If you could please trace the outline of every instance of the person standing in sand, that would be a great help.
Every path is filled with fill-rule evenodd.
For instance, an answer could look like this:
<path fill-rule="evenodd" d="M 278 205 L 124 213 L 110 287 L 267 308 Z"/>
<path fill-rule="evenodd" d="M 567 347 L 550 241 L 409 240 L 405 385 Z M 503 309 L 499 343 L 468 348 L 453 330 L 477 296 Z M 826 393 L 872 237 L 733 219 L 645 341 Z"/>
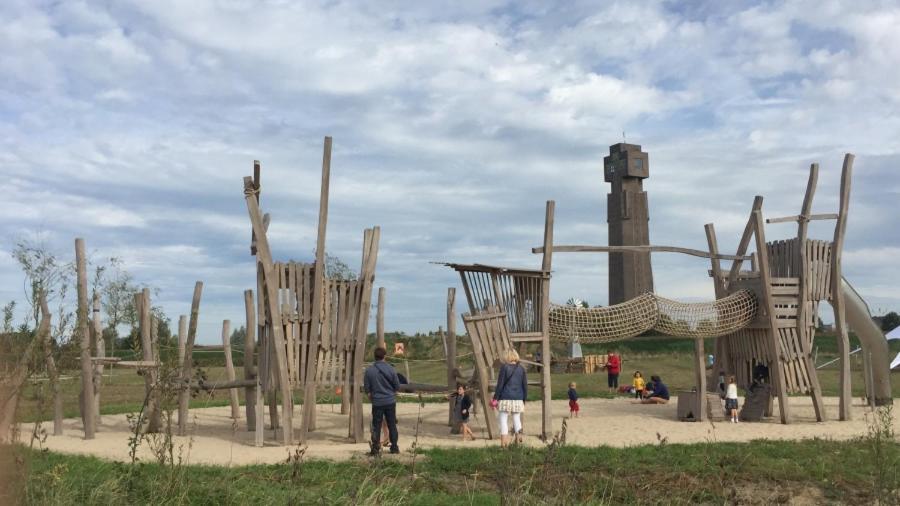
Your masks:
<path fill-rule="evenodd" d="M 400 382 L 395 369 L 385 362 L 386 350 L 380 347 L 375 349 L 374 354 L 375 361 L 365 370 L 364 379 L 364 389 L 367 394 L 372 405 L 372 441 L 370 455 L 375 456 L 380 454 L 380 441 L 382 420 L 386 421 L 388 428 L 391 454 L 399 454 L 396 409 L 396 395 L 400 387 Z"/>
<path fill-rule="evenodd" d="M 725 402 L 725 406 L 731 418 L 732 423 L 738 423 L 738 390 L 734 376 L 729 376 L 726 389 Z"/>
<path fill-rule="evenodd" d="M 521 444 L 523 435 L 522 416 L 524 409 L 524 402 L 527 396 L 527 374 L 524 368 L 519 362 L 519 354 L 513 349 L 508 349 L 503 356 L 505 362 L 500 369 L 494 395 L 491 403 L 492 407 L 498 410 L 498 421 L 500 432 L 501 447 L 507 447 L 512 439 L 509 435 L 509 418 L 512 417 L 515 441 Z"/>
<path fill-rule="evenodd" d="M 608 378 L 608 384 L 609 392 L 614 393 L 618 390 L 618 380 L 621 369 L 621 359 L 618 354 L 614 353 L 613 351 L 607 350 L 607 361 L 606 366 Z"/>

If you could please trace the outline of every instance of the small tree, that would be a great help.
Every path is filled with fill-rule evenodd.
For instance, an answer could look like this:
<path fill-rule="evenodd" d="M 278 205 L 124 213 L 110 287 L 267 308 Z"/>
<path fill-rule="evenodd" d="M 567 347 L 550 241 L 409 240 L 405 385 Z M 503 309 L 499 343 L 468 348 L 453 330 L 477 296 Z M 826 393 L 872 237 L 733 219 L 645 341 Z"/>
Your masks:
<path fill-rule="evenodd" d="M 881 324 L 883 332 L 889 332 L 900 325 L 900 316 L 897 312 L 891 311 L 882 317 Z"/>
<path fill-rule="evenodd" d="M 230 337 L 230 342 L 232 347 L 243 351 L 244 344 L 246 339 L 247 331 L 244 325 L 234 329 Z"/>

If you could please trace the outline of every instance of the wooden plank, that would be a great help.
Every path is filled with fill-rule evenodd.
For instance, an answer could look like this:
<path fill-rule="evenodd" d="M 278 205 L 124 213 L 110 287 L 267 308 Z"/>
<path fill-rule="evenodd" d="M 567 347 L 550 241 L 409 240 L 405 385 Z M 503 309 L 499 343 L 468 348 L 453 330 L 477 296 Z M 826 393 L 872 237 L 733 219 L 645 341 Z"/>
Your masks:
<path fill-rule="evenodd" d="M 271 344 L 275 352 L 275 367 L 273 371 L 278 379 L 278 384 L 282 397 L 282 405 L 281 424 L 283 429 L 282 440 L 284 445 L 290 445 L 293 441 L 292 402 L 291 388 L 289 379 L 285 354 L 285 345 L 278 298 L 277 275 L 274 271 L 274 267 L 266 233 L 263 228 L 262 218 L 254 196 L 251 177 L 244 177 L 245 198 L 252 227 L 256 230 L 257 240 L 257 258 L 263 269 L 263 281 L 269 314 L 271 321 L 272 340 Z"/>
<path fill-rule="evenodd" d="M 181 377 L 182 385 L 179 395 L 178 433 L 182 436 L 187 435 L 187 423 L 190 392 L 187 386 L 191 380 L 193 372 L 193 363 L 192 356 L 193 348 L 196 337 L 199 315 L 199 308 L 202 292 L 203 282 L 197 281 L 194 289 L 189 324 L 186 338 L 184 359 L 182 363 L 182 370 Z"/>
<path fill-rule="evenodd" d="M 841 356 L 839 388 L 840 392 L 839 411 L 839 419 L 843 421 L 851 419 L 851 405 L 852 401 L 850 377 L 850 350 L 844 296 L 840 285 L 842 277 L 842 253 L 846 229 L 854 155 L 846 153 L 842 170 L 840 192 L 839 217 L 836 224 L 831 254 L 831 304 L 834 310 L 835 318 L 835 328 L 838 338 L 838 350 Z"/>
<path fill-rule="evenodd" d="M 50 330 L 51 320 L 52 316 L 48 307 L 45 293 L 42 290 L 38 295 L 41 312 L 41 319 L 37 333 L 37 336 L 41 337 L 41 342 L 44 355 L 44 361 L 53 397 L 54 414 L 53 435 L 58 436 L 63 435 L 63 403 L 60 389 L 59 374 L 53 354 L 53 338 Z M 22 358 L 23 360 L 29 355 L 23 354 Z M 27 368 L 22 371 L 27 372 Z"/>
<path fill-rule="evenodd" d="M 630 252 L 634 253 L 659 252 L 667 252 L 680 253 L 703 258 L 711 258 L 710 252 L 689 248 L 670 246 L 650 246 L 646 245 L 630 246 L 597 246 L 575 245 L 560 245 L 553 247 L 553 253 L 585 252 L 608 253 L 619 253 Z M 750 260 L 749 256 L 743 255 L 732 255 L 720 254 L 714 258 L 724 260 Z M 545 251 L 543 247 L 532 248 L 532 253 L 537 254 L 541 254 Z"/>
<path fill-rule="evenodd" d="M 154 358 L 153 349 L 151 304 L 149 288 L 144 288 L 140 295 L 141 301 L 139 313 L 142 355 L 143 361 L 155 364 L 159 362 Z M 146 431 L 150 433 L 157 433 L 161 426 L 161 414 L 159 408 L 159 402 L 157 381 L 158 373 L 154 370 L 145 371 L 145 388 L 148 401 L 145 413 L 149 422 Z"/>
<path fill-rule="evenodd" d="M 77 333 L 80 350 L 81 376 L 81 397 L 80 408 L 84 431 L 84 440 L 94 439 L 96 424 L 95 419 L 93 377 L 93 366 L 91 360 L 91 353 L 89 327 L 86 260 L 85 244 L 83 239 L 77 237 L 75 241 L 77 280 Z"/>
<path fill-rule="evenodd" d="M 446 326 L 447 324 L 446 343 L 447 385 L 449 391 L 454 391 L 456 388 L 457 350 L 456 327 L 457 319 L 455 307 L 456 289 L 450 286 L 447 291 L 446 314 Z M 453 414 L 454 407 L 453 403 L 448 403 L 448 425 L 452 426 Z"/>
<path fill-rule="evenodd" d="M 762 299 L 760 303 L 766 306 L 770 322 L 770 328 L 766 331 L 769 335 L 772 357 L 770 371 L 770 376 L 775 378 L 775 389 L 778 396 L 781 422 L 787 424 L 790 420 L 790 410 L 787 390 L 784 380 L 776 318 L 771 302 L 771 289 L 772 281 L 769 275 L 769 268 L 768 255 L 765 238 L 764 223 L 761 210 L 755 210 L 753 214 L 755 223 L 755 232 L 759 269 L 762 282 Z"/>
<path fill-rule="evenodd" d="M 484 350 L 482 346 L 482 338 L 477 327 L 477 322 L 469 320 L 469 315 L 463 315 L 463 322 L 468 334 L 471 338 L 477 378 L 477 382 L 476 386 L 482 405 L 482 410 L 487 431 L 488 439 L 493 439 L 499 435 L 499 431 L 496 418 L 490 405 L 491 396 L 489 388 L 489 379 L 492 377 L 488 375 L 487 364 L 484 357 Z"/>
<path fill-rule="evenodd" d="M 694 339 L 694 357 L 695 381 L 697 396 L 697 404 L 695 414 L 695 421 L 703 421 L 706 414 L 707 405 L 706 386 L 705 352 L 704 351 L 704 340 L 702 339 Z"/>
<path fill-rule="evenodd" d="M 791 222 L 803 223 L 805 222 L 821 220 L 834 220 L 838 219 L 839 215 L 835 213 L 829 213 L 825 214 L 816 214 L 798 215 L 767 219 L 765 223 L 772 224 Z"/>

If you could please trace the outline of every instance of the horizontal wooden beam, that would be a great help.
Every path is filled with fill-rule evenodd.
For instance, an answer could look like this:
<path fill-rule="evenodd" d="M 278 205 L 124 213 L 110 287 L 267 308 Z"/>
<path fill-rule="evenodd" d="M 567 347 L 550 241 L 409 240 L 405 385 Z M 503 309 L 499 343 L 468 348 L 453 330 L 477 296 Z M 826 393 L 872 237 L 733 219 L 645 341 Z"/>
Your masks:
<path fill-rule="evenodd" d="M 837 219 L 840 216 L 836 213 L 828 213 L 826 214 L 814 214 L 806 216 L 798 215 L 767 219 L 765 223 L 771 224 L 793 222 L 798 222 L 805 218 L 806 221 L 827 220 Z"/>
<path fill-rule="evenodd" d="M 720 254 L 713 255 L 706 251 L 688 248 L 669 246 L 593 246 L 571 245 L 561 245 L 559 246 L 553 246 L 553 253 L 582 252 L 613 253 L 628 252 L 640 253 L 641 252 L 667 252 L 680 253 L 703 258 L 715 258 L 723 260 L 751 260 L 750 256 L 744 256 Z M 532 253 L 539 254 L 543 253 L 544 247 L 532 248 Z"/>

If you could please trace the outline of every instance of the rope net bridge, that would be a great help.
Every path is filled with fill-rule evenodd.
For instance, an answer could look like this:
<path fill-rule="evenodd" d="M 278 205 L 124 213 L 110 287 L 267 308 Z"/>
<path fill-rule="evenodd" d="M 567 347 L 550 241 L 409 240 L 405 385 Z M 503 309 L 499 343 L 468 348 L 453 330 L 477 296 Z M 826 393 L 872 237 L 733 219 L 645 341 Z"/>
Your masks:
<path fill-rule="evenodd" d="M 707 338 L 727 335 L 748 326 L 756 317 L 758 306 L 756 295 L 751 290 L 741 290 L 713 302 L 685 303 L 646 293 L 626 302 L 608 307 L 586 308 L 567 305 L 551 304 L 549 312 L 549 338 L 564 341 L 577 341 L 583 343 L 610 342 L 631 338 L 652 330 L 671 336 L 697 338 Z"/>

